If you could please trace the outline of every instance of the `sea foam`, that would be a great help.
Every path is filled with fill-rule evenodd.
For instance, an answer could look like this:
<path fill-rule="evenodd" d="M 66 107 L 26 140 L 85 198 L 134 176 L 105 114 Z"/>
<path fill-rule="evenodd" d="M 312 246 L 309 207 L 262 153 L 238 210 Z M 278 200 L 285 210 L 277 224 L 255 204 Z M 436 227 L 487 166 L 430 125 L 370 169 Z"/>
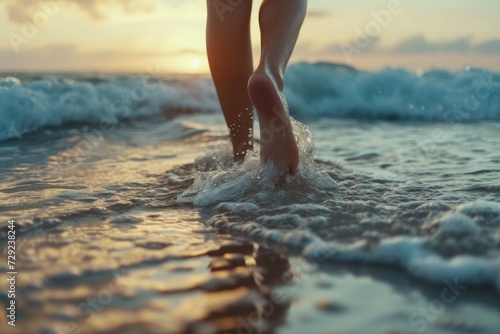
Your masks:
<path fill-rule="evenodd" d="M 279 202 L 285 194 L 277 187 L 281 173 L 272 163 L 261 164 L 258 146 L 255 152 L 249 152 L 241 165 L 229 165 L 223 161 L 215 165 L 215 170 L 199 171 L 195 176 L 193 185 L 178 196 L 178 203 L 191 203 L 197 206 L 208 206 L 227 201 L 251 200 L 257 202 Z M 296 176 L 287 178 L 286 183 L 287 188 L 306 192 L 310 189 L 319 189 L 332 190 L 338 186 L 334 180 L 324 172 L 317 169 L 314 165 L 313 157 L 314 143 L 313 135 L 308 127 L 292 118 L 292 125 L 299 149 L 300 162 Z M 214 161 L 210 155 L 200 160 Z M 290 192 L 286 195 L 290 200 Z M 226 152 L 231 151 L 226 148 Z"/>
<path fill-rule="evenodd" d="M 78 76 L 71 78 L 52 76 L 19 79 L 11 76 L 2 78 L 0 75 L 0 140 L 18 137 L 46 126 L 57 126 L 74 122 L 84 123 L 103 124 L 107 126 L 126 120 L 149 117 L 171 112 L 181 112 L 212 111 L 218 108 L 215 92 L 211 83 L 206 80 L 160 81 L 147 76 L 108 76 L 101 78 L 89 78 L 85 76 Z"/>
<path fill-rule="evenodd" d="M 482 69 L 468 69 L 456 72 L 441 70 L 432 70 L 422 73 L 415 73 L 402 69 L 387 68 L 376 72 L 367 72 L 340 65 L 325 63 L 299 63 L 288 67 L 285 77 L 285 91 L 292 115 L 299 120 L 324 117 L 382 120 L 410 120 L 455 123 L 464 123 L 491 120 L 500 120 L 500 75 Z M 147 75 L 117 75 L 99 76 L 77 75 L 32 75 L 0 76 L 0 140 L 18 137 L 46 126 L 56 126 L 73 122 L 96 123 L 113 123 L 139 117 L 150 117 L 164 113 L 209 112 L 220 109 L 214 87 L 209 78 L 158 79 Z"/>
<path fill-rule="evenodd" d="M 326 63 L 311 64 L 301 63 L 290 68 L 286 73 L 285 88 L 292 114 L 299 119 L 325 117 L 369 119 L 434 121 L 438 122 L 457 123 L 475 122 L 485 120 L 500 120 L 500 75 L 485 70 L 468 68 L 462 71 L 450 72 L 443 70 L 432 70 L 421 73 L 415 73 L 402 69 L 387 68 L 376 72 L 359 71 L 350 67 Z"/>
<path fill-rule="evenodd" d="M 335 262 L 341 262 L 365 264 L 366 263 L 393 266 L 404 270 L 412 275 L 437 284 L 455 283 L 464 287 L 489 285 L 495 287 L 500 294 L 500 260 L 497 253 L 495 242 L 489 245 L 490 255 L 467 255 L 467 247 L 463 247 L 463 251 L 449 257 L 442 252 L 445 246 L 440 249 L 433 248 L 433 241 L 440 238 L 442 233 L 450 233 L 458 247 L 468 242 L 464 235 L 482 235 L 482 243 L 486 244 L 490 241 L 486 237 L 488 230 L 479 228 L 472 217 L 467 217 L 451 212 L 445 214 L 439 223 L 439 227 L 433 234 L 426 236 L 413 235 L 388 237 L 372 240 L 366 236 L 353 242 L 342 242 L 343 236 L 338 234 L 335 241 L 326 241 L 321 238 L 319 232 L 337 223 L 327 216 L 307 217 L 291 213 L 293 205 L 281 207 L 281 211 L 289 212 L 276 215 L 266 215 L 252 207 L 253 215 L 231 212 L 227 212 L 228 204 L 224 203 L 218 206 L 219 213 L 209 221 L 209 225 L 236 234 L 243 235 L 266 246 L 275 248 L 284 247 L 302 252 L 303 257 L 316 264 L 323 264 Z M 500 217 L 500 207 L 497 203 L 471 202 L 464 205 L 484 213 L 480 208 L 496 206 L 495 216 Z M 236 221 L 243 217 L 251 222 L 246 223 Z M 234 206 L 228 206 L 232 210 L 239 210 Z M 453 210 L 459 211 L 459 207 Z"/>

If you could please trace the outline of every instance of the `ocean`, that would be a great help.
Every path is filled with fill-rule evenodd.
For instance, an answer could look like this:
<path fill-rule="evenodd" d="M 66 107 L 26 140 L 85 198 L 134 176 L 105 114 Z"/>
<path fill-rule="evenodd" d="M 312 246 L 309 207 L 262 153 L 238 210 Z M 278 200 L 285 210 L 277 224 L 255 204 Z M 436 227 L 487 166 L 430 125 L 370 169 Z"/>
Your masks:
<path fill-rule="evenodd" d="M 285 90 L 301 155 L 298 174 L 277 185 L 274 167 L 259 163 L 258 147 L 240 164 L 232 164 L 227 129 L 209 76 L 146 74 L 0 74 L 0 272 L 15 272 L 15 297 L 11 297 L 12 284 L 3 278 L 0 287 L 0 333 L 197 333 L 498 333 L 500 302 L 500 74 L 469 67 L 459 71 L 432 70 L 417 73 L 391 67 L 372 73 L 341 65 L 325 63 L 300 63 L 289 66 L 285 78 Z M 7 260 L 13 234 L 15 230 L 15 269 L 10 268 Z M 15 299 L 15 326 L 7 324 L 9 305 Z"/>

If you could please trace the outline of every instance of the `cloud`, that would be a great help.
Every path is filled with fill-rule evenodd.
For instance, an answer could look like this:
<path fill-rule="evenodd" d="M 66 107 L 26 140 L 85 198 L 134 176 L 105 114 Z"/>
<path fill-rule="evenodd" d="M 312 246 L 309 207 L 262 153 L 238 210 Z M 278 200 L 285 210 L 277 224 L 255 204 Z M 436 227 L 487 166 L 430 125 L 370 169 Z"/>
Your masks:
<path fill-rule="evenodd" d="M 402 41 L 393 47 L 391 51 L 395 53 L 425 53 L 448 52 L 459 52 L 457 53 L 471 52 L 473 48 L 471 44 L 470 38 L 459 38 L 455 40 L 451 41 L 439 42 L 429 42 L 425 37 L 421 36 L 416 36 Z"/>
<path fill-rule="evenodd" d="M 144 71 L 146 66 L 155 65 L 163 59 L 180 56 L 196 56 L 200 57 L 204 55 L 204 51 L 192 49 L 184 49 L 168 51 L 159 51 L 152 49 L 136 51 L 125 48 L 115 50 L 110 49 L 91 52 L 87 52 L 80 50 L 76 44 L 68 43 L 56 44 L 30 49 L 17 54 L 8 49 L 0 49 L 0 58 L 2 61 L 0 64 L 0 71 L 43 71 L 66 70 L 70 71 L 75 70 L 95 70 L 108 71 L 129 70 Z"/>
<path fill-rule="evenodd" d="M 500 40 L 498 39 L 494 39 L 496 40 L 492 40 L 484 42 L 475 46 L 475 50 L 481 53 L 486 54 L 500 54 Z"/>
<path fill-rule="evenodd" d="M 314 10 L 310 10 L 308 11 L 307 12 L 307 16 L 310 18 L 322 18 L 330 16 L 330 13 L 325 11 Z"/>
<path fill-rule="evenodd" d="M 379 46 L 379 37 L 369 38 L 367 43 L 362 45 L 356 42 L 334 43 L 328 45 L 318 52 L 322 54 L 341 54 L 345 51 L 350 52 L 351 50 L 353 54 L 425 54 L 447 53 L 466 54 L 500 54 L 500 39 L 494 39 L 475 44 L 470 37 L 462 37 L 449 41 L 433 42 L 429 41 L 423 36 L 415 36 L 401 41 L 392 46 L 386 47 Z"/>
<path fill-rule="evenodd" d="M 4 4 L 7 18 L 11 23 L 18 24 L 24 24 L 33 20 L 33 15 L 45 9 L 43 8 L 49 8 L 50 4 L 59 8 L 63 6 L 71 5 L 75 6 L 87 14 L 91 18 L 97 20 L 102 19 L 106 16 L 105 12 L 111 7 L 119 7 L 124 13 L 129 14 L 151 12 L 155 9 L 160 0 L 67 0 L 63 1 L 59 0 L 49 0 L 42 2 L 38 0 L 6 0 Z"/>
<path fill-rule="evenodd" d="M 76 45 L 72 44 L 54 44 L 56 45 L 51 45 L 26 51 L 18 54 L 9 49 L 0 49 L 0 58 L 2 59 L 1 70 L 16 70 L 29 69 L 34 66 L 40 66 L 42 67 L 51 64 L 60 64 L 65 65 L 68 63 L 73 61 L 78 52 Z"/>
<path fill-rule="evenodd" d="M 500 54 L 500 39 L 494 39 L 476 44 L 472 43 L 471 38 L 458 38 L 452 41 L 436 42 L 430 42 L 421 36 L 417 36 L 403 41 L 399 43 L 390 50 L 395 53 L 403 53 L 407 54 L 410 53 L 414 54 L 419 53 L 464 53 L 487 54 Z"/>
<path fill-rule="evenodd" d="M 371 53 L 375 53 L 379 51 L 377 47 L 380 41 L 379 37 L 372 37 L 360 44 L 358 43 L 333 43 L 326 46 L 319 51 L 320 54 L 328 55 L 329 54 L 341 54 L 353 52 L 354 54 Z"/>

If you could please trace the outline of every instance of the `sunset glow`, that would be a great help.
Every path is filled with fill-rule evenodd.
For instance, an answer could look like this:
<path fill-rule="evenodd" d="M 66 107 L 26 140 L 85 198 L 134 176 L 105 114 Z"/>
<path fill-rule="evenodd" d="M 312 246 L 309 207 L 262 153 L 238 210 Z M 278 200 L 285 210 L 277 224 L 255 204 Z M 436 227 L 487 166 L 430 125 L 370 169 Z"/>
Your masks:
<path fill-rule="evenodd" d="M 206 2 L 189 0 L 105 1 L 73 1 L 51 0 L 42 3 L 34 0 L 2 0 L 1 6 L 0 34 L 5 37 L 0 40 L 0 71 L 144 72 L 147 67 L 160 65 L 165 72 L 208 73 L 205 51 L 205 28 Z M 339 62 L 363 69 L 377 69 L 389 66 L 415 69 L 437 67 L 457 69 L 469 66 L 500 70 L 500 30 L 497 15 L 500 11 L 500 3 L 488 0 L 470 1 L 407 1 L 355 0 L 347 2 L 343 1 L 318 0 L 310 1 L 308 14 L 291 62 L 308 61 L 324 61 Z M 259 56 L 259 32 L 256 18 L 260 1 L 254 1 L 252 28 L 255 57 Z"/>

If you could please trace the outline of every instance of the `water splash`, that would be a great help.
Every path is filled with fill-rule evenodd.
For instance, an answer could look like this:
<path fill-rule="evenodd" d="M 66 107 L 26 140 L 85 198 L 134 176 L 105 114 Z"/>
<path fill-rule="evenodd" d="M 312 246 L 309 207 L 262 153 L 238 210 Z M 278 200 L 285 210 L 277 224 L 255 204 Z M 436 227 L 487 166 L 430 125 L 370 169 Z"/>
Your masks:
<path fill-rule="evenodd" d="M 248 202 L 263 202 L 284 197 L 287 191 L 305 191 L 309 193 L 315 190 L 332 190 L 339 186 L 328 174 L 317 169 L 314 162 L 314 137 L 309 127 L 291 118 L 292 125 L 299 149 L 300 161 L 297 174 L 287 179 L 284 185 L 277 185 L 281 172 L 270 163 L 261 164 L 258 151 L 249 153 L 241 165 L 235 164 L 226 169 L 223 164 L 219 164 L 217 169 L 209 171 L 198 172 L 195 176 L 192 186 L 178 196 L 177 203 L 191 203 L 197 206 L 208 206 L 227 201 L 244 200 Z M 213 160 L 209 156 L 198 159 L 202 161 Z"/>

